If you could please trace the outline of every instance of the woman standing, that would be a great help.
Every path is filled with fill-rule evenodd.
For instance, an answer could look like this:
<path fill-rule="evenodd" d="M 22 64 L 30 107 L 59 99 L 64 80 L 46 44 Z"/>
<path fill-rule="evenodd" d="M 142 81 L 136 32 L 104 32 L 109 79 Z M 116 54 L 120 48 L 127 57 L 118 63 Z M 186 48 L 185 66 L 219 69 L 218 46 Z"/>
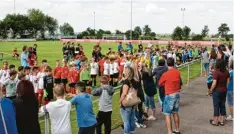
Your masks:
<path fill-rule="evenodd" d="M 209 55 L 207 51 L 207 48 L 204 48 L 202 54 L 203 63 L 204 69 L 204 75 L 207 76 L 208 75 L 209 67 Z"/>
<path fill-rule="evenodd" d="M 13 100 L 13 103 L 15 107 L 16 113 L 16 122 L 19 134 L 40 134 L 40 128 L 38 118 L 38 104 L 36 98 L 34 94 L 34 88 L 31 82 L 26 80 L 21 80 L 23 81 L 20 81 L 17 87 L 17 95 L 16 99 Z"/>
<path fill-rule="evenodd" d="M 120 102 L 121 106 L 120 111 L 122 119 L 124 123 L 124 134 L 133 134 L 135 130 L 135 106 L 129 107 L 125 107 L 122 105 L 123 101 L 127 95 L 129 90 L 131 86 L 135 89 L 137 89 L 137 83 L 134 79 L 134 72 L 133 68 L 132 68 L 128 66 L 128 67 L 125 68 L 124 72 L 123 85 L 120 91 Z"/>
<path fill-rule="evenodd" d="M 210 61 L 209 64 L 210 68 L 212 65 L 215 65 L 217 57 L 217 56 L 216 52 L 214 48 L 212 48 L 210 53 L 209 60 Z"/>
<path fill-rule="evenodd" d="M 211 87 L 209 91 L 212 93 L 213 102 L 214 110 L 214 115 L 213 119 L 210 120 L 210 124 L 215 126 L 222 125 L 223 127 L 224 123 L 224 118 L 226 115 L 226 111 L 225 107 L 227 88 L 227 83 L 229 83 L 229 73 L 226 69 L 225 61 L 222 59 L 218 59 L 216 62 L 216 69 L 213 73 L 213 82 Z"/>

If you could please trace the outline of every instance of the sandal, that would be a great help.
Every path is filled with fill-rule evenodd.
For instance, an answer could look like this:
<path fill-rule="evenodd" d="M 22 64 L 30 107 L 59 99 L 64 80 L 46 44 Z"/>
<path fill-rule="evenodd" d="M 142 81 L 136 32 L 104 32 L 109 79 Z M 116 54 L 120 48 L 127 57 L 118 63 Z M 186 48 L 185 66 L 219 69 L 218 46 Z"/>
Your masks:
<path fill-rule="evenodd" d="M 224 126 L 226 124 L 223 122 L 219 122 L 218 121 L 219 125 Z"/>
<path fill-rule="evenodd" d="M 210 124 L 214 126 L 219 126 L 219 123 L 215 123 L 214 120 L 210 119 Z"/>

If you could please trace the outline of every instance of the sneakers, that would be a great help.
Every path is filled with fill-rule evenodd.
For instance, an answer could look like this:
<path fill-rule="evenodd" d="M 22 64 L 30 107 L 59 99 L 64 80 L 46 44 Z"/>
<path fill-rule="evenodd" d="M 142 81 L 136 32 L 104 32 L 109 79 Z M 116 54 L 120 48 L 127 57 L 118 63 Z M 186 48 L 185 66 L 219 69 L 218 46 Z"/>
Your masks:
<path fill-rule="evenodd" d="M 173 130 L 172 134 L 182 134 L 180 132 L 174 131 Z"/>
<path fill-rule="evenodd" d="M 153 116 L 151 116 L 147 119 L 150 120 L 156 121 L 155 120 L 157 119 Z"/>
<path fill-rule="evenodd" d="M 233 117 L 230 115 L 226 117 L 226 120 L 229 121 L 233 121 Z"/>
<path fill-rule="evenodd" d="M 145 128 L 148 127 L 144 124 L 141 124 L 137 122 L 135 122 L 136 127 L 139 128 Z"/>

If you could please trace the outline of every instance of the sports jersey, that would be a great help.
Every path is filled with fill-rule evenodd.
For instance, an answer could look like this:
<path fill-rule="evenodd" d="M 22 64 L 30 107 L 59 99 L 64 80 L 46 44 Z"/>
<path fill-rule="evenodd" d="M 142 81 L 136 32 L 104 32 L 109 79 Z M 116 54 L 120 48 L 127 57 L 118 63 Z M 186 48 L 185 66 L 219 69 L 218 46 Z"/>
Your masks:
<path fill-rule="evenodd" d="M 62 68 L 60 67 L 56 67 L 54 70 L 53 74 L 54 78 L 61 78 Z"/>
<path fill-rule="evenodd" d="M 112 72 L 117 73 L 119 72 L 119 66 L 117 62 L 114 62 L 113 65 L 114 71 Z"/>
<path fill-rule="evenodd" d="M 6 79 L 10 77 L 9 74 L 9 70 L 7 69 L 1 69 L 0 72 L 0 83 L 1 83 L 6 80 Z"/>
<path fill-rule="evenodd" d="M 104 75 L 109 75 L 109 64 L 106 60 L 104 63 Z"/>
<path fill-rule="evenodd" d="M 94 63 L 90 63 L 91 71 L 90 69 L 90 74 L 93 75 L 97 75 L 98 71 L 98 65 L 95 61 Z"/>
<path fill-rule="evenodd" d="M 16 84 L 15 80 L 10 80 L 12 79 L 8 78 L 6 80 L 1 83 L 6 87 L 6 97 L 11 97 L 16 96 Z"/>
<path fill-rule="evenodd" d="M 38 84 L 38 88 L 40 89 L 44 89 L 44 79 L 43 81 L 45 74 L 45 72 L 40 72 L 37 74 Z"/>
<path fill-rule="evenodd" d="M 77 83 L 79 80 L 80 75 L 79 77 L 79 71 L 77 70 L 70 70 L 68 76 L 69 83 Z"/>
<path fill-rule="evenodd" d="M 39 87 L 37 75 L 35 74 L 36 75 L 31 75 L 30 78 L 31 83 L 32 82 L 34 89 L 34 93 L 38 93 L 38 89 Z"/>
<path fill-rule="evenodd" d="M 61 75 L 61 79 L 67 79 L 68 77 L 69 72 L 69 68 L 67 67 L 62 67 L 61 72 L 62 72 Z"/>
<path fill-rule="evenodd" d="M 109 66 L 109 71 L 110 75 L 113 75 L 114 73 L 114 63 L 110 63 Z"/>

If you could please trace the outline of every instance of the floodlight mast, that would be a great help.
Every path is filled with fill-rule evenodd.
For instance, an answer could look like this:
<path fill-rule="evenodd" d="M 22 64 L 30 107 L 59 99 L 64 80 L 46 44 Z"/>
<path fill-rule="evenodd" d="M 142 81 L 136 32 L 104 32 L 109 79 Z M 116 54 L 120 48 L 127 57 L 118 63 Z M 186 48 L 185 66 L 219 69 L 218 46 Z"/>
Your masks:
<path fill-rule="evenodd" d="M 186 9 L 185 8 L 181 8 L 182 14 L 182 27 L 184 27 L 184 13 Z"/>

